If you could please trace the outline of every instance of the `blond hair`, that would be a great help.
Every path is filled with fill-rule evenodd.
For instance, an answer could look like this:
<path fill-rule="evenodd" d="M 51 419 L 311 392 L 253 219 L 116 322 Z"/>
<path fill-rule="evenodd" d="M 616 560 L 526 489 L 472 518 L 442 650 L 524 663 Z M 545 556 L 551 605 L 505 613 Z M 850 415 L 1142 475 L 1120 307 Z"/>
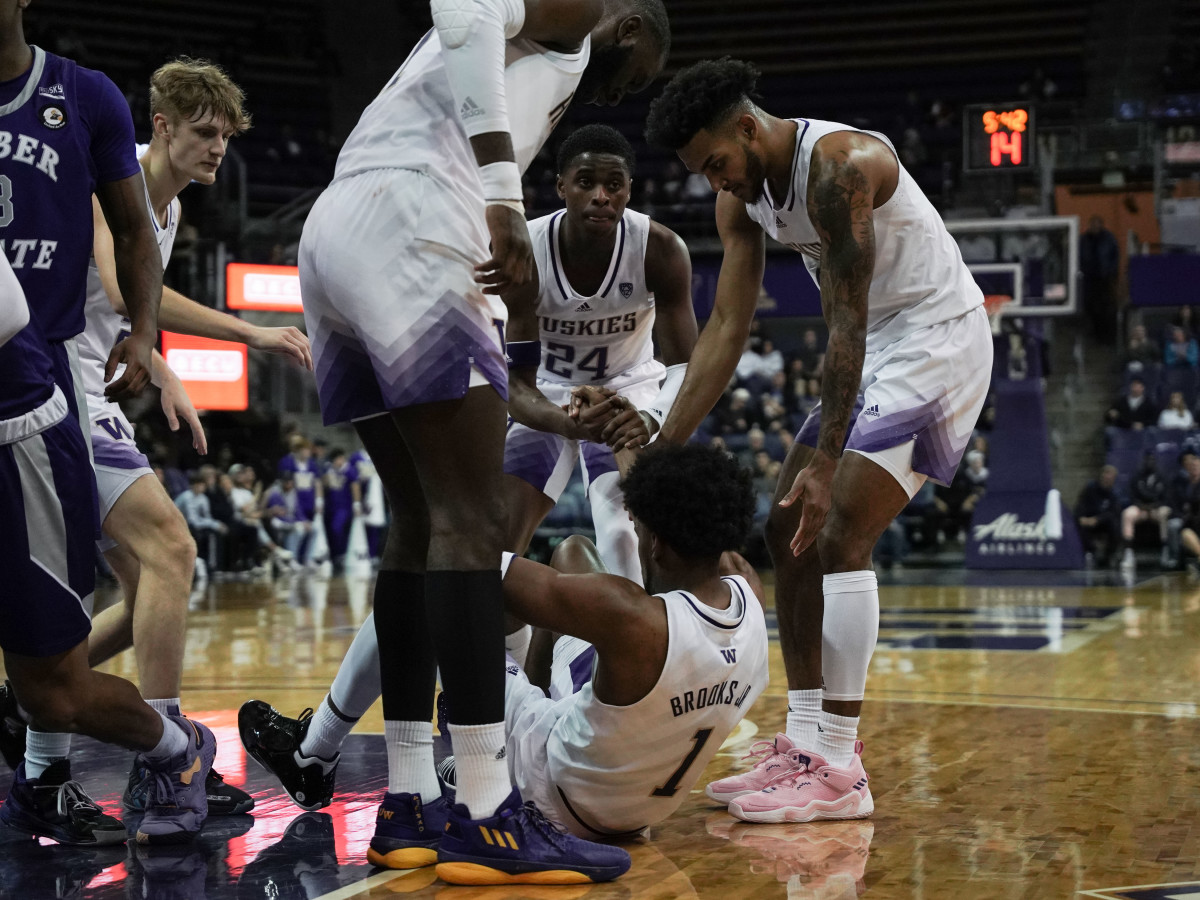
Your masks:
<path fill-rule="evenodd" d="M 236 135 L 250 128 L 251 118 L 244 108 L 244 93 L 219 66 L 208 61 L 180 57 L 165 64 L 155 71 L 151 78 L 150 89 L 150 108 L 152 116 L 161 113 L 169 118 L 175 117 L 194 122 L 206 114 L 222 118 Z"/>

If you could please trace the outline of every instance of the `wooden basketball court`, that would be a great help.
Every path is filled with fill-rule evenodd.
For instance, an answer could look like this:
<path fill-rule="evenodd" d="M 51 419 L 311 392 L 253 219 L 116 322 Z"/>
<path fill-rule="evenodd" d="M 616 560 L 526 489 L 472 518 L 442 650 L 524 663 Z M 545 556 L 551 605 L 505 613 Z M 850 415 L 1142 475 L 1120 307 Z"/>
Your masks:
<path fill-rule="evenodd" d="M 630 848 L 635 866 L 614 884 L 579 887 L 457 888 L 437 882 L 431 869 L 405 873 L 374 870 L 364 856 L 387 773 L 378 705 L 363 721 L 345 748 L 336 803 L 322 814 L 301 815 L 267 774 L 244 756 L 236 735 L 236 708 L 249 697 L 264 699 L 291 715 L 319 703 L 371 599 L 368 582 L 291 577 L 271 583 L 220 582 L 193 596 L 184 690 L 185 709 L 211 724 L 222 742 L 217 768 L 257 796 L 254 816 L 210 820 L 196 845 L 162 854 L 138 850 L 82 851 L 0 833 L 0 897 L 289 897 L 530 898 L 713 898 L 913 898 L 1200 897 L 1200 742 L 1197 737 L 1200 666 L 1200 585 L 1183 575 L 1156 576 L 1124 587 L 1105 574 L 930 571 L 883 576 L 880 643 L 872 664 L 861 732 L 877 813 L 861 822 L 774 826 L 741 824 L 703 797 L 703 784 L 736 769 L 750 745 L 784 727 L 786 683 L 777 642 L 772 643 L 772 684 L 719 754 L 681 811 Z M 117 807 L 128 767 L 128 753 L 77 739 L 74 775 L 104 804 Z M 131 653 L 109 666 L 110 671 L 133 677 Z"/>

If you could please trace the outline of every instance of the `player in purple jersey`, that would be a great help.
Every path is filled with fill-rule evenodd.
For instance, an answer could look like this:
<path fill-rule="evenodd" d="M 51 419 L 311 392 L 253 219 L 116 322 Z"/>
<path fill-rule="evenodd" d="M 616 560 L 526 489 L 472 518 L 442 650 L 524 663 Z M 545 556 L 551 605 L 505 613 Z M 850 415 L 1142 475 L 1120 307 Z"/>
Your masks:
<path fill-rule="evenodd" d="M 341 564 L 346 554 L 351 524 L 354 517 L 362 513 L 362 497 L 357 470 L 343 449 L 334 447 L 329 453 L 328 465 L 322 477 L 325 503 L 324 507 L 325 525 L 331 560 L 336 564 Z"/>
<path fill-rule="evenodd" d="M 198 830 L 208 812 L 202 782 L 215 754 L 215 741 L 209 729 L 180 716 L 167 717 L 147 705 L 129 681 L 92 670 L 87 662 L 89 618 L 95 579 L 94 550 L 95 491 L 85 438 L 69 409 L 63 388 L 56 383 L 48 344 L 5 257 L 0 256 L 0 521 L 24 524 L 8 528 L 0 545 L 0 564 L 5 574 L 5 588 L 0 594 L 0 642 L 7 674 L 22 706 L 3 710 L 5 719 L 16 713 L 31 721 L 30 757 L 17 766 L 14 781 L 0 811 L 0 820 L 12 827 L 68 844 L 97 845 L 125 842 L 126 828 L 91 801 L 71 775 L 69 760 L 53 760 L 39 753 L 38 735 L 44 732 L 76 732 L 136 750 L 157 784 L 137 838 L 146 843 L 175 840 Z"/>
<path fill-rule="evenodd" d="M 313 454 L 313 444 L 302 435 L 295 434 L 290 437 L 288 442 L 290 452 L 280 459 L 277 465 L 277 475 L 287 471 L 292 474 L 300 506 L 300 511 L 308 520 L 313 520 L 318 512 L 323 510 L 321 474 L 322 470 L 317 459 Z"/>
<path fill-rule="evenodd" d="M 28 0 L 0 3 L 0 193 L 0 242 L 31 304 L 31 313 L 49 342 L 58 382 L 74 412 L 80 413 L 79 389 L 72 378 L 69 339 L 83 331 L 86 275 L 92 248 L 91 197 L 97 195 L 115 237 L 118 273 L 131 315 L 130 338 L 113 348 L 108 364 L 109 376 L 122 363 L 125 373 L 107 388 L 114 400 L 136 395 L 150 382 L 151 353 L 157 340 L 157 313 L 161 292 L 162 265 L 145 205 L 141 173 L 134 155 L 133 123 L 122 93 L 106 76 L 24 42 L 22 14 Z"/>

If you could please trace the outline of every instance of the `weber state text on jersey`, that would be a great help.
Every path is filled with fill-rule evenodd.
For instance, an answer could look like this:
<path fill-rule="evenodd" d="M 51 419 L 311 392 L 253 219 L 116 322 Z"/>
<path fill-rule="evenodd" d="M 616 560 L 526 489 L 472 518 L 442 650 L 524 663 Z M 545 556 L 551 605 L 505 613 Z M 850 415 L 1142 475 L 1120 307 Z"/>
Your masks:
<path fill-rule="evenodd" d="M 646 287 L 645 257 L 650 225 L 649 216 L 626 208 L 620 223 L 608 269 L 595 294 L 583 294 L 571 285 L 562 265 L 561 234 L 565 210 L 528 223 L 540 280 L 536 309 L 543 357 L 536 377 L 542 380 L 573 384 L 607 382 L 653 359 L 654 296 Z"/>
<path fill-rule="evenodd" d="M 747 582 L 738 575 L 721 579 L 731 589 L 730 607 L 717 611 L 683 590 L 659 594 L 667 609 L 668 651 L 658 682 L 644 698 L 628 706 L 611 706 L 596 699 L 591 681 L 578 692 L 553 727 L 546 746 L 550 776 L 567 809 L 590 831 L 614 834 L 635 831 L 664 819 L 678 808 L 717 750 L 768 684 L 767 637 L 764 612 Z"/>
<path fill-rule="evenodd" d="M 31 312 L 48 340 L 59 343 L 83 331 L 86 278 L 93 237 L 91 198 L 98 184 L 119 181 L 141 172 L 135 154 L 132 118 L 122 94 L 107 77 L 33 46 L 33 63 L 28 73 L 0 85 L 0 243 L 28 298 Z"/>

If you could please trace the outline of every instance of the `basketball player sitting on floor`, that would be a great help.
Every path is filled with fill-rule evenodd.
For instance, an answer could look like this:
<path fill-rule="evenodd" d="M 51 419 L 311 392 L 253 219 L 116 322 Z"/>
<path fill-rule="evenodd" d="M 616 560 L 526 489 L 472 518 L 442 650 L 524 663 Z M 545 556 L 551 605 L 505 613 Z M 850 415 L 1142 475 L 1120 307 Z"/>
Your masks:
<path fill-rule="evenodd" d="M 636 531 L 645 587 L 606 572 L 593 544 L 575 535 L 558 546 L 550 567 L 506 554 L 503 587 L 507 611 L 535 626 L 564 635 L 555 646 L 551 680 L 566 697 L 549 699 L 510 658 L 506 683 L 506 752 L 513 778 L 522 793 L 573 833 L 585 837 L 632 837 L 676 811 L 715 753 L 768 683 L 766 627 L 761 602 L 744 576 L 720 576 L 721 554 L 742 546 L 752 521 L 754 500 L 749 474 L 723 452 L 696 445 L 655 447 L 636 456 L 627 450 L 617 455 L 623 464 L 635 459 L 620 485 Z M 397 803 L 416 802 L 400 794 Z"/>

